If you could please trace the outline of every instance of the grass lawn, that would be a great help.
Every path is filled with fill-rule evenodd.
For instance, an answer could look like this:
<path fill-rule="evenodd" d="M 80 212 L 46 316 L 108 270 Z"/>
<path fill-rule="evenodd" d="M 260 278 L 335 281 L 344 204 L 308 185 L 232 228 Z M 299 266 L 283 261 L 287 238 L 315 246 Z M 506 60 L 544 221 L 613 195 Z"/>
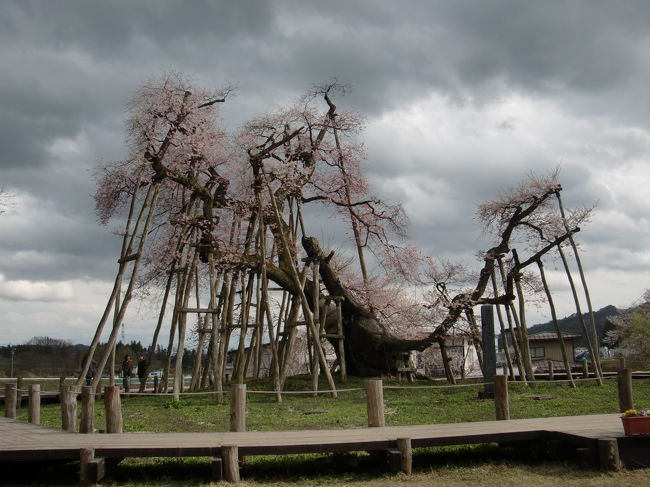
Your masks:
<path fill-rule="evenodd" d="M 525 482 L 537 485 L 650 485 L 650 472 L 643 469 L 612 474 L 580 470 L 572 463 L 540 463 L 534 458 L 518 456 L 493 444 L 480 446 L 420 449 L 414 451 L 414 473 L 412 477 L 390 474 L 371 457 L 362 454 L 346 455 L 305 455 L 270 457 L 249 457 L 242 468 L 243 485 L 392 485 L 404 483 L 410 486 L 427 485 L 519 485 Z M 367 426 L 363 380 L 352 379 L 338 387 L 353 390 L 339 393 L 337 400 L 326 395 L 283 395 L 283 403 L 277 404 L 273 395 L 254 393 L 271 389 L 268 379 L 248 383 L 247 414 L 247 431 L 276 430 L 358 428 Z M 384 397 L 387 425 L 445 423 L 492 420 L 494 416 L 494 401 L 477 399 L 481 385 L 467 384 L 462 387 L 447 387 L 443 384 L 420 381 L 413 384 L 384 381 Z M 228 431 L 229 404 L 216 405 L 213 396 L 191 394 L 174 403 L 169 397 L 129 397 L 122 400 L 125 431 Z M 539 383 L 535 389 L 517 383 L 509 383 L 511 418 L 523 418 L 605 413 L 616 413 L 618 409 L 616 382 L 607 379 L 602 387 L 591 381 L 579 382 L 576 390 L 563 383 Z M 106 485 L 209 485 L 210 467 L 207 459 L 128 459 L 113 470 Z M 12 479 L 17 485 L 51 485 L 60 473 L 63 486 L 76 479 L 76 465 L 59 466 L 44 480 L 37 471 L 23 481 Z M 641 408 L 650 407 L 650 380 L 634 380 L 635 405 Z M 42 406 L 41 423 L 58 429 L 61 423 L 59 406 L 54 404 Z M 308 390 L 310 378 L 291 378 L 286 390 Z M 102 404 L 96 408 L 96 427 L 102 428 L 104 423 Z M 19 411 L 18 418 L 26 421 L 26 407 Z"/>

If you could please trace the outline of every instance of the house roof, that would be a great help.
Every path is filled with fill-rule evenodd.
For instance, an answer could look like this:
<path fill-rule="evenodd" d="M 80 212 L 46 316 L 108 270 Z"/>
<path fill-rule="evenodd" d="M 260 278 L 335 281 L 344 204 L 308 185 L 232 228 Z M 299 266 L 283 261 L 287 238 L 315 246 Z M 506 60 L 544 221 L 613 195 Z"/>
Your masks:
<path fill-rule="evenodd" d="M 557 340 L 558 336 L 556 332 L 542 332 L 530 335 L 529 336 L 529 341 L 536 340 Z M 566 332 L 562 332 L 562 339 L 568 339 L 579 338 L 583 335 L 574 333 Z"/>

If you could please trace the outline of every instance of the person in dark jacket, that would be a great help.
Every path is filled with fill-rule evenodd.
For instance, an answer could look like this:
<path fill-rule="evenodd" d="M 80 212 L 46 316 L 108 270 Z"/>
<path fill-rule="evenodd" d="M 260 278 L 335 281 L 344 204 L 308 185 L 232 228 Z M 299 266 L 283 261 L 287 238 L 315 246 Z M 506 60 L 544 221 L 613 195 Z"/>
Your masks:
<path fill-rule="evenodd" d="M 130 379 L 132 375 L 133 369 L 133 362 L 130 355 L 126 354 L 122 363 L 123 384 L 125 392 L 130 392 Z"/>
<path fill-rule="evenodd" d="M 86 385 L 88 386 L 92 385 L 92 382 L 97 370 L 97 362 L 93 359 L 92 359 L 89 367 L 85 377 L 86 381 Z M 85 364 L 88 357 L 88 356 L 87 352 L 82 361 L 81 366 L 83 368 Z"/>
<path fill-rule="evenodd" d="M 137 367 L 137 373 L 140 383 L 142 384 L 145 379 L 146 370 L 147 366 L 147 362 L 145 356 L 140 354 Z"/>

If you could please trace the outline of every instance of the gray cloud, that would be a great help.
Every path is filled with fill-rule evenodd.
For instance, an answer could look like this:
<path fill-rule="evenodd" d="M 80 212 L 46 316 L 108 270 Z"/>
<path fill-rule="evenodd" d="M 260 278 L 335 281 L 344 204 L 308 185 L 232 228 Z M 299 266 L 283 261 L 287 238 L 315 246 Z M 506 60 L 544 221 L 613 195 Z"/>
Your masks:
<path fill-rule="evenodd" d="M 228 127 L 236 127 L 248 118 L 286 104 L 311 85 L 337 78 L 354 88 L 338 105 L 359 110 L 369 116 L 367 169 L 374 187 L 385 198 L 402 203 L 411 213 L 411 236 L 429 253 L 468 258 L 488 244 L 474 215 L 477 204 L 516 184 L 529 171 L 545 172 L 560 164 L 567 205 L 598 205 L 594 224 L 580 232 L 587 254 L 586 265 L 597 275 L 648 268 L 647 183 L 650 151 L 647 80 L 650 76 L 650 3 L 643 1 L 613 2 L 601 1 L 531 2 L 507 1 L 328 1 L 315 5 L 297 0 L 227 2 L 223 1 L 53 1 L 6 0 L 0 6 L 0 185 L 18 192 L 20 207 L 0 217 L 0 272 L 9 283 L 26 280 L 25 289 L 41 289 L 31 296 L 56 297 L 57 280 L 111 280 L 118 243 L 108 229 L 98 227 L 94 217 L 91 172 L 98 162 L 124 157 L 124 105 L 143 79 L 172 68 L 186 72 L 204 86 L 215 87 L 234 81 L 239 93 L 222 108 Z M 637 271 L 629 287 L 649 285 Z M 84 307 L 84 321 L 96 310 Z M 77 321 L 75 329 L 88 325 Z"/>

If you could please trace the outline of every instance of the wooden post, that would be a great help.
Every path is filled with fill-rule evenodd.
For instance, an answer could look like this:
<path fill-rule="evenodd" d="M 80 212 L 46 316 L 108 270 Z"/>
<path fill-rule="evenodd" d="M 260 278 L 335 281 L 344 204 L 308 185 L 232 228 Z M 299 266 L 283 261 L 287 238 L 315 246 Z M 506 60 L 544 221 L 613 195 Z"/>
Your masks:
<path fill-rule="evenodd" d="M 600 469 L 606 471 L 620 471 L 622 467 L 619 455 L 619 451 L 617 441 L 615 438 L 601 438 L 597 440 Z"/>
<path fill-rule="evenodd" d="M 60 400 L 62 419 L 62 429 L 66 431 L 76 431 L 76 416 L 77 410 L 76 393 L 74 387 L 75 386 L 67 385 L 60 390 Z"/>
<path fill-rule="evenodd" d="M 23 407 L 22 406 L 22 402 L 24 387 L 24 380 L 22 377 L 18 377 L 16 386 L 17 390 L 17 408 Z"/>
<path fill-rule="evenodd" d="M 549 381 L 553 381 L 554 379 L 554 365 L 552 361 L 550 359 L 548 362 L 548 367 Z"/>
<path fill-rule="evenodd" d="M 626 358 L 622 356 L 620 357 L 619 358 L 619 369 L 623 369 L 627 368 L 626 365 Z"/>
<path fill-rule="evenodd" d="M 509 396 L 508 391 L 507 376 L 503 375 L 495 375 L 494 389 L 495 411 L 496 420 L 506 420 L 510 419 L 509 410 Z"/>
<path fill-rule="evenodd" d="M 365 381 L 365 387 L 367 403 L 368 421 L 368 427 L 381 427 L 385 426 L 384 406 L 383 397 L 383 383 L 381 379 L 369 379 Z"/>
<path fill-rule="evenodd" d="M 401 454 L 401 460 L 402 472 L 407 475 L 412 475 L 412 455 L 411 438 L 397 438 L 397 447 Z"/>
<path fill-rule="evenodd" d="M 93 448 L 81 448 L 80 451 L 80 485 L 83 487 L 92 487 L 96 485 L 95 479 L 93 479 L 89 468 L 90 464 L 94 459 L 95 451 Z"/>
<path fill-rule="evenodd" d="M 153 391 L 154 393 L 158 392 L 159 382 L 159 378 L 156 374 L 156 376 L 154 376 L 154 382 Z"/>
<path fill-rule="evenodd" d="M 234 445 L 223 445 L 221 449 L 223 461 L 223 471 L 225 480 L 232 483 L 240 482 L 240 480 L 238 447 Z"/>
<path fill-rule="evenodd" d="M 583 378 L 589 378 L 589 372 L 588 363 L 586 359 L 584 359 L 583 361 L 582 359 Z"/>
<path fill-rule="evenodd" d="M 40 384 L 33 384 L 29 386 L 28 413 L 28 422 L 35 424 L 40 424 Z"/>
<path fill-rule="evenodd" d="M 230 422 L 230 431 L 235 432 L 241 432 L 246 431 L 246 419 L 245 415 L 246 411 L 246 384 L 231 384 Z"/>
<path fill-rule="evenodd" d="M 80 451 L 80 485 L 93 487 L 105 477 L 106 469 L 106 463 L 104 458 L 95 458 L 95 450 L 91 448 L 82 448 Z"/>
<path fill-rule="evenodd" d="M 80 433 L 94 433 L 94 418 L 95 396 L 92 386 L 83 386 L 81 394 L 81 408 L 82 406 L 79 430 Z"/>
<path fill-rule="evenodd" d="M 5 385 L 5 417 L 12 419 L 16 419 L 17 395 L 17 389 L 16 384 L 9 383 Z"/>
<path fill-rule="evenodd" d="M 496 374 L 496 353 L 495 344 L 494 315 L 492 305 L 482 305 L 481 310 L 482 342 L 483 360 L 483 378 L 484 384 L 483 396 L 488 398 L 494 396 L 494 378 Z"/>
<path fill-rule="evenodd" d="M 619 371 L 618 378 L 618 385 L 619 407 L 620 412 L 624 412 L 627 410 L 634 408 L 633 403 L 632 376 L 632 371 L 628 368 L 624 368 Z"/>
<path fill-rule="evenodd" d="M 336 302 L 337 324 L 337 333 L 339 336 L 338 343 L 339 359 L 339 363 L 341 374 L 341 379 L 344 383 L 347 379 L 347 367 L 345 357 L 344 334 L 342 321 L 342 308 L 341 299 L 337 299 Z"/>
<path fill-rule="evenodd" d="M 104 398 L 106 417 L 106 433 L 122 433 L 123 428 L 123 424 L 119 386 L 108 386 L 104 388 Z"/>

